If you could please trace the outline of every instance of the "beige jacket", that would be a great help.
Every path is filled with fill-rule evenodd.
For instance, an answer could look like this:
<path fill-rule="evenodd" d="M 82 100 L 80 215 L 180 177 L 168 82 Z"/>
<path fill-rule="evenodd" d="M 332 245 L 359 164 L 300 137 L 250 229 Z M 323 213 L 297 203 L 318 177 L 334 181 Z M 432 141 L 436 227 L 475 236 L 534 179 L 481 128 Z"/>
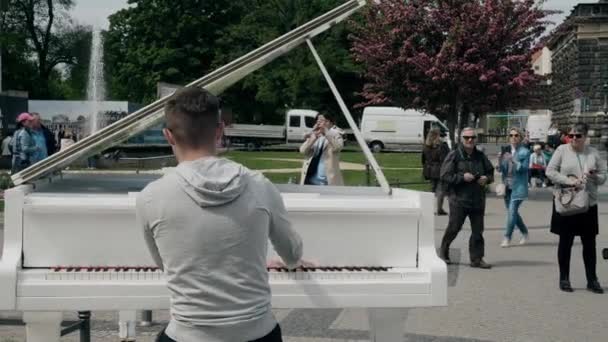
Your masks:
<path fill-rule="evenodd" d="M 335 126 L 328 130 L 325 135 L 327 142 L 324 146 L 321 158 L 322 158 L 325 165 L 326 176 L 328 181 L 328 185 L 344 185 L 344 183 L 340 168 L 340 152 L 344 145 L 342 134 L 343 132 Z M 313 134 L 300 146 L 300 153 L 304 154 L 305 158 L 302 169 L 300 181 L 300 184 L 304 184 L 311 161 L 314 155 L 315 148 L 314 147 L 317 140 L 317 136 Z"/>

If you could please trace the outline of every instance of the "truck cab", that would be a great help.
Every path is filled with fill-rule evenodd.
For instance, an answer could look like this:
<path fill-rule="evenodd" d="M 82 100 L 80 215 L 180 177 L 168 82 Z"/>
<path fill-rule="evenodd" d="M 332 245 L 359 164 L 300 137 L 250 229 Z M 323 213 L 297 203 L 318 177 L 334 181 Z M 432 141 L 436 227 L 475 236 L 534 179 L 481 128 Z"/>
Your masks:
<path fill-rule="evenodd" d="M 316 116 L 319 114 L 318 111 L 306 109 L 291 109 L 286 112 L 286 130 L 287 140 L 297 142 L 304 141 L 304 136 L 311 131 L 315 124 L 316 120 Z"/>

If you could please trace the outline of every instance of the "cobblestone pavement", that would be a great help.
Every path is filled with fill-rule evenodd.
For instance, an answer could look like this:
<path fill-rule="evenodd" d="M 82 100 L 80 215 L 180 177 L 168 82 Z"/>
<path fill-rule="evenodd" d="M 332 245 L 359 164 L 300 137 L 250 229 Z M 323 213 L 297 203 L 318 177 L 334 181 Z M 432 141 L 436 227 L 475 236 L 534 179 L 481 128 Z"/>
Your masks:
<path fill-rule="evenodd" d="M 522 215 L 530 230 L 530 241 L 529 245 L 506 248 L 499 248 L 505 220 L 505 211 L 501 199 L 489 198 L 486 218 L 486 260 L 495 265 L 491 271 L 468 268 L 468 239 L 470 231 L 467 225 L 452 246 L 451 257 L 460 263 L 449 267 L 448 307 L 403 310 L 407 313 L 403 325 L 405 342 L 517 341 L 528 342 L 579 341 L 604 342 L 608 333 L 608 294 L 596 295 L 585 290 L 585 281 L 580 242 L 576 242 L 573 250 L 571 278 L 575 293 L 567 294 L 558 290 L 558 270 L 556 260 L 557 237 L 549 233 L 548 225 L 551 206 L 549 189 L 531 190 L 531 198 L 522 205 Z M 287 342 L 312 342 L 367 341 L 367 324 L 364 310 L 299 310 L 275 310 L 275 314 L 281 323 Z M 93 312 L 93 342 L 117 341 L 116 314 L 108 312 Z M 608 247 L 608 206 L 604 205 L 608 199 L 608 191 L 603 189 L 600 211 L 600 234 L 598 238 L 598 251 Z M 154 312 L 155 326 L 138 329 L 138 341 L 151 341 L 168 319 L 167 311 Z M 0 342 L 24 341 L 24 327 L 0 323 Z M 608 262 L 598 258 L 598 274 L 605 287 L 608 283 Z M 437 246 L 447 223 L 447 217 L 439 217 L 436 222 Z M 0 313 L 0 322 L 12 323 L 2 318 L 16 317 L 9 313 Z M 78 341 L 76 333 L 62 338 L 62 341 Z M 75 314 L 67 314 L 66 319 L 75 319 Z M 518 241 L 517 232 L 513 240 Z"/>

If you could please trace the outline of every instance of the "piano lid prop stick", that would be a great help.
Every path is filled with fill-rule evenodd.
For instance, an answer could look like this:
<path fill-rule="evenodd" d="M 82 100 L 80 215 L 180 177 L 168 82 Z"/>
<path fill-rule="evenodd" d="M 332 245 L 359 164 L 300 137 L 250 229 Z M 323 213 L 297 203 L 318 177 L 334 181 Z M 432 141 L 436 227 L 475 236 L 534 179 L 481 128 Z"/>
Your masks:
<path fill-rule="evenodd" d="M 380 167 L 363 138 L 353 118 L 331 78 L 310 39 L 307 39 L 306 42 L 328 84 L 355 136 L 364 154 L 374 171 L 382 189 L 389 195 L 391 194 L 391 189 Z"/>

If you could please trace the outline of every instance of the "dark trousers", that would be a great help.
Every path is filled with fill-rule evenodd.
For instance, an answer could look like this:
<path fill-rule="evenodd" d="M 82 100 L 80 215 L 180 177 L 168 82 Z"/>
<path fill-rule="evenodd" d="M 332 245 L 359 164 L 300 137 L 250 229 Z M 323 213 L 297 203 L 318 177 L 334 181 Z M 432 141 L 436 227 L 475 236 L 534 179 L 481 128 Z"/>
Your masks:
<path fill-rule="evenodd" d="M 531 185 L 531 180 L 533 177 L 538 178 L 541 180 L 541 184 L 545 182 L 545 170 L 541 169 L 529 169 L 529 182 Z"/>
<path fill-rule="evenodd" d="M 445 195 L 443 183 L 438 179 L 431 179 L 432 191 L 434 194 L 435 192 L 436 202 L 437 212 L 443 212 L 443 204 Z"/>
<path fill-rule="evenodd" d="M 584 235 L 580 236 L 583 247 L 583 258 L 587 280 L 588 282 L 597 281 L 596 268 L 596 236 L 591 234 L 589 235 Z M 569 280 L 570 267 L 571 251 L 575 235 L 566 233 L 562 233 L 559 235 L 558 256 L 558 260 L 560 272 L 560 280 Z"/>
<path fill-rule="evenodd" d="M 263 337 L 249 342 L 282 342 L 282 336 L 281 329 L 278 323 L 270 333 Z M 156 342 L 180 342 L 174 340 L 165 334 L 165 330 L 163 329 L 156 338 Z"/>
<path fill-rule="evenodd" d="M 451 199 L 449 203 L 450 210 L 449 215 L 449 222 L 441 243 L 441 251 L 447 253 L 451 244 L 461 230 L 466 218 L 468 217 L 471 224 L 472 232 L 469 241 L 469 248 L 470 260 L 473 262 L 481 260 L 484 256 L 484 240 L 483 236 L 484 226 L 484 210 L 482 209 L 465 208 L 454 203 Z"/>

